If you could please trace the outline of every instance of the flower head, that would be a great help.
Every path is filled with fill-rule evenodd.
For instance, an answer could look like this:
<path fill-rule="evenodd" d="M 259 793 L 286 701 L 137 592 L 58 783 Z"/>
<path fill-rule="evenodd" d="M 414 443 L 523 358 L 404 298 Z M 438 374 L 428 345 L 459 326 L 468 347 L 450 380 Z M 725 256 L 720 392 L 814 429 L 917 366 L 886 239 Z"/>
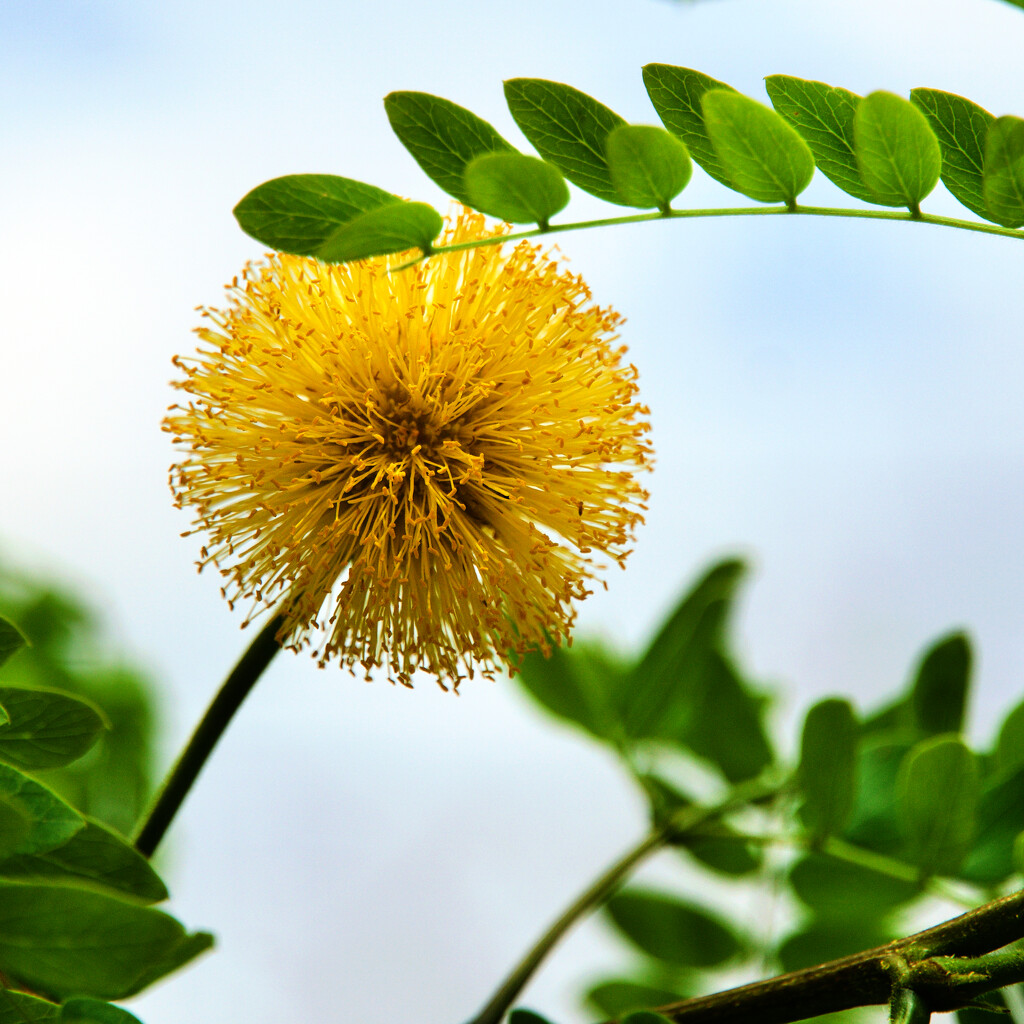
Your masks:
<path fill-rule="evenodd" d="M 285 616 L 280 640 L 296 649 L 311 643 L 321 664 L 336 656 L 346 666 L 380 667 L 406 685 L 418 669 L 455 685 L 477 667 L 488 677 L 508 653 L 566 638 L 589 580 L 606 562 L 622 562 L 647 496 L 635 476 L 649 461 L 647 410 L 636 401 L 636 372 L 614 341 L 619 315 L 591 304 L 586 285 L 525 241 L 505 255 L 497 244 L 436 256 L 412 269 L 394 272 L 388 257 L 339 266 L 279 253 L 249 267 L 229 288 L 226 309 L 204 309 L 198 356 L 175 360 L 188 401 L 172 406 L 163 426 L 186 451 L 170 478 L 177 505 L 195 509 L 195 525 L 210 536 L 198 565 L 218 567 L 229 603 L 248 598 L 253 613 L 275 606 Z M 447 244 L 485 235 L 484 218 L 464 210 L 443 237 Z"/>

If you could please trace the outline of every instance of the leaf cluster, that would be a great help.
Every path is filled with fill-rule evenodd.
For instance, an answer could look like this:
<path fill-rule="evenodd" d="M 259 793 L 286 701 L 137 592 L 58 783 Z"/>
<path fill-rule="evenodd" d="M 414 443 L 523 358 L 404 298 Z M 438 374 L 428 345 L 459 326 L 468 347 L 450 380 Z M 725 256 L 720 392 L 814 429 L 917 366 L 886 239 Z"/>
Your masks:
<path fill-rule="evenodd" d="M 765 79 L 771 108 L 694 69 L 652 63 L 643 68 L 644 85 L 662 125 L 632 125 L 598 100 L 566 84 L 522 77 L 503 83 L 510 115 L 538 155 L 521 153 L 481 117 L 447 99 L 416 91 L 393 92 L 384 99 L 389 123 L 399 139 L 431 181 L 464 205 L 514 224 L 535 224 L 542 233 L 571 200 L 567 182 L 606 202 L 668 216 L 698 213 L 674 210 L 672 204 L 690 181 L 693 161 L 719 183 L 751 199 L 794 211 L 816 168 L 847 195 L 875 206 L 906 208 L 912 218 L 921 218 L 921 204 L 941 179 L 954 197 L 984 220 L 1011 230 L 1024 226 L 1024 118 L 994 116 L 967 98 L 934 89 L 912 89 L 909 99 L 881 90 L 862 97 L 842 88 L 779 74 Z M 250 191 L 234 209 L 242 230 L 275 249 L 337 262 L 417 249 L 428 256 L 444 222 L 435 209 L 352 179 L 323 174 L 296 174 L 273 179 Z"/>
<path fill-rule="evenodd" d="M 973 750 L 964 737 L 973 658 L 969 637 L 957 630 L 937 639 L 922 653 L 907 682 L 884 707 L 864 716 L 843 698 L 827 698 L 807 710 L 792 759 L 778 753 L 795 744 L 769 730 L 764 689 L 752 683 L 735 655 L 728 625 L 745 567 L 731 559 L 712 566 L 684 595 L 644 652 L 634 659 L 615 658 L 598 644 L 585 642 L 523 657 L 517 674 L 524 690 L 550 713 L 612 749 L 637 783 L 655 826 L 697 800 L 679 779 L 695 780 L 694 765 L 704 770 L 704 789 L 726 794 L 753 777 L 778 780 L 772 797 L 672 838 L 691 868 L 689 894 L 637 886 L 625 888 L 607 902 L 605 918 L 632 949 L 633 966 L 591 985 L 585 999 L 592 1010 L 608 1017 L 689 997 L 707 984 L 708 972 L 741 968 L 794 970 L 888 942 L 901 934 L 907 912 L 935 894 L 978 903 L 1003 891 L 1024 868 L 1024 702 L 1008 714 L 991 749 Z M 777 891 L 779 921 L 796 920 L 789 928 L 765 928 L 737 913 L 742 897 L 713 904 L 701 894 L 713 886 L 715 891 L 756 881 Z"/>
<path fill-rule="evenodd" d="M 189 933 L 178 921 L 153 905 L 167 899 L 167 888 L 150 865 L 118 831 L 69 802 L 41 779 L 88 759 L 110 729 L 110 719 L 97 704 L 85 696 L 35 682 L 36 676 L 69 638 L 53 608 L 63 603 L 53 594 L 47 605 L 29 602 L 35 611 L 25 632 L 0 615 L 0 980 L 0 1024 L 138 1024 L 136 1017 L 110 1001 L 127 998 L 196 957 L 213 943 L 208 932 Z M 39 647 L 29 646 L 29 632 L 39 637 Z"/>

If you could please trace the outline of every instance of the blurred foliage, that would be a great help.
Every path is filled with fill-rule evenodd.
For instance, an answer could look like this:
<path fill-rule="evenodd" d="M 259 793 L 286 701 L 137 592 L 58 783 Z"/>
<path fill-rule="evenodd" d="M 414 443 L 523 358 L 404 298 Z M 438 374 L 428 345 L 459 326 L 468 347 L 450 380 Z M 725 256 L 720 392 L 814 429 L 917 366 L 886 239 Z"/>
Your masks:
<path fill-rule="evenodd" d="M 17 624 L 30 645 L 0 668 L 0 687 L 50 688 L 84 697 L 99 709 L 108 727 L 84 757 L 64 766 L 37 770 L 36 774 L 77 809 L 127 836 L 143 811 L 153 787 L 153 748 L 156 725 L 154 688 L 143 672 L 108 652 L 96 613 L 65 588 L 33 579 L 0 561 L 0 615 Z"/>
<path fill-rule="evenodd" d="M 584 997 L 589 1010 L 608 1018 L 717 988 L 721 970 L 756 978 L 776 970 L 795 970 L 900 938 L 912 913 L 947 897 L 945 917 L 1019 885 L 1024 817 L 1024 702 L 1008 712 L 991 749 L 972 749 L 962 734 L 968 711 L 973 656 L 969 636 L 957 630 L 928 644 L 902 686 L 879 709 L 861 715 L 846 698 L 826 698 L 807 710 L 799 738 L 773 734 L 764 715 L 770 699 L 743 669 L 730 634 L 733 606 L 746 570 L 741 561 L 729 559 L 709 568 L 681 598 L 647 648 L 635 659 L 614 656 L 593 641 L 555 650 L 551 660 L 531 653 L 517 667 L 522 689 L 549 713 L 596 739 L 615 753 L 638 784 L 655 826 L 681 807 L 697 803 L 672 774 L 672 767 L 689 763 L 688 778 L 697 769 L 722 796 L 738 783 L 757 775 L 780 780 L 772 801 L 749 805 L 675 841 L 691 868 L 686 892 L 628 886 L 609 900 L 602 915 L 632 951 L 620 972 L 591 983 Z M 976 1024 L 991 1010 L 961 1010 L 963 1021 Z M 732 885 L 735 897 L 710 900 L 703 894 L 722 891 Z M 751 905 L 752 880 L 762 893 Z M 777 752 L 795 750 L 792 760 Z"/>

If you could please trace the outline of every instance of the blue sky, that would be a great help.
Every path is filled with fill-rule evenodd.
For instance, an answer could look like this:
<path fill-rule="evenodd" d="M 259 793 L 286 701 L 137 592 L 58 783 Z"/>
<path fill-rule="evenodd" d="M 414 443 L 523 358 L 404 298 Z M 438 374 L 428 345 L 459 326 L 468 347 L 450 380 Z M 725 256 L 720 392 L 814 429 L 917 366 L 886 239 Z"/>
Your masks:
<path fill-rule="evenodd" d="M 0 9 L 0 104 L 3 343 L 0 431 L 5 440 L 2 542 L 7 552 L 76 581 L 105 611 L 119 642 L 155 669 L 164 689 L 170 757 L 243 641 L 211 578 L 195 576 L 184 516 L 171 508 L 165 472 L 173 454 L 160 429 L 173 353 L 190 351 L 196 314 L 260 247 L 236 228 L 229 209 L 252 186 L 279 173 L 335 172 L 446 206 L 388 130 L 380 99 L 393 88 L 430 90 L 468 106 L 517 140 L 500 92 L 503 77 L 536 76 L 573 83 L 635 122 L 655 122 L 638 70 L 651 60 L 696 67 L 763 100 L 762 77 L 779 71 L 864 91 L 931 86 L 965 94 L 997 114 L 1024 113 L 1024 13 L 994 0 L 824 4 L 801 0 L 463 3 L 136 3 L 8 0 Z M 785 685 L 784 723 L 816 696 L 849 689 L 863 708 L 904 678 L 913 656 L 941 630 L 967 624 L 980 645 L 978 736 L 1023 689 L 1024 356 L 1020 342 L 1022 249 L 1009 241 L 915 225 L 760 218 L 679 222 L 561 236 L 558 245 L 600 300 L 621 310 L 659 450 L 650 513 L 629 568 L 581 608 L 581 628 L 635 648 L 699 567 L 722 552 L 748 553 L 756 567 L 738 621 L 741 649 L 758 677 Z M 361 682 L 290 655 L 276 664 L 186 807 L 168 863 L 175 908 L 188 923 L 218 931 L 219 951 L 138 1003 L 145 1024 L 216 1020 L 462 1020 L 563 902 L 643 829 L 642 810 L 603 756 L 539 718 L 507 684 L 473 684 L 454 700 L 425 682 L 411 694 Z M 570 1021 L 577 981 L 623 960 L 596 923 L 575 934 L 530 991 L 528 1003 Z M 681 205 L 731 205 L 735 198 L 697 171 Z M 853 203 L 822 179 L 806 197 L 825 206 Z M 606 212 L 598 202 L 575 192 L 568 217 Z M 940 187 L 925 208 L 957 216 L 961 209 Z"/>

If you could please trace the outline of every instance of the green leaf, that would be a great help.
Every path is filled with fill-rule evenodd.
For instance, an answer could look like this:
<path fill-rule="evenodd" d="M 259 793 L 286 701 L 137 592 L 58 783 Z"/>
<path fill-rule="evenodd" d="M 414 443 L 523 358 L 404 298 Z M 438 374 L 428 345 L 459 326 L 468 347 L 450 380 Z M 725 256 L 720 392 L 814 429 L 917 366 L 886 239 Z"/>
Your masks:
<path fill-rule="evenodd" d="M 814 160 L 808 145 L 792 127 L 772 109 L 730 89 L 711 89 L 702 98 L 705 126 L 732 187 L 746 196 L 761 202 L 795 204 L 796 198 L 810 183 L 814 170 Z"/>
<path fill-rule="evenodd" d="M 615 705 L 617 693 L 624 689 L 626 676 L 622 666 L 598 644 L 577 641 L 572 648 L 552 646 L 548 657 L 536 650 L 528 652 L 516 662 L 516 679 L 532 698 L 553 714 L 576 724 L 602 740 L 617 740 L 623 733 Z"/>
<path fill-rule="evenodd" d="M 70 880 L 96 887 L 111 894 L 129 896 L 145 902 L 160 902 L 168 897 L 166 887 L 147 860 L 120 836 L 97 822 L 87 821 L 85 826 L 61 846 L 39 854 L 26 854 L 12 857 L 0 863 L 0 878 L 30 881 L 49 881 Z"/>
<path fill-rule="evenodd" d="M 962 731 L 970 681 L 972 654 L 969 639 L 963 632 L 955 632 L 938 640 L 923 656 L 911 692 L 911 700 L 917 724 L 923 735 L 928 736 L 944 733 L 958 733 Z"/>
<path fill-rule="evenodd" d="M 0 795 L 13 799 L 30 818 L 31 824 L 28 834 L 14 850 L 19 854 L 34 854 L 43 853 L 62 845 L 84 826 L 84 819 L 72 808 L 46 787 L 8 766 L 0 764 Z"/>
<path fill-rule="evenodd" d="M 905 206 L 914 211 L 937 184 L 941 167 L 941 154 L 938 142 L 923 113 L 909 101 L 889 92 L 877 91 L 860 100 L 854 119 L 855 150 L 863 182 L 874 195 L 874 202 L 888 206 Z"/>
<path fill-rule="evenodd" d="M 971 849 L 976 830 L 980 788 L 978 768 L 974 754 L 958 738 L 942 736 L 922 741 L 910 750 L 901 766 L 897 782 L 898 805 L 906 837 L 909 860 L 921 869 L 923 875 L 954 873 Z"/>
<path fill-rule="evenodd" d="M 587 993 L 585 998 L 590 1007 L 603 1017 L 617 1019 L 629 1012 L 680 1001 L 688 996 L 679 992 L 650 984 L 623 979 L 610 979 L 593 986 Z"/>
<path fill-rule="evenodd" d="M 551 1024 L 547 1019 L 534 1011 L 523 1008 L 516 1008 L 511 1011 L 508 1020 L 508 1024 Z"/>
<path fill-rule="evenodd" d="M 687 150 L 682 142 L 663 128 L 644 125 L 623 125 L 611 130 L 606 142 L 606 153 L 611 179 L 622 200 L 628 205 L 640 208 L 657 208 L 665 212 L 669 210 L 671 201 L 684 189 L 692 174 L 692 164 Z"/>
<path fill-rule="evenodd" d="M 606 911 L 622 933 L 648 955 L 677 966 L 694 967 L 711 967 L 720 965 L 736 956 L 743 948 L 741 942 L 725 924 L 707 912 L 671 896 L 640 889 L 627 889 L 612 897 L 606 905 Z"/>
<path fill-rule="evenodd" d="M 15 625 L 0 615 L 0 665 L 2 665 L 17 651 L 28 644 L 28 640 Z"/>
<path fill-rule="evenodd" d="M 993 885 L 1004 880 L 1016 870 L 1014 858 L 1014 844 L 1024 822 L 1024 766 L 1018 765 L 1016 770 L 1004 777 L 992 781 L 984 786 L 979 800 L 977 816 L 977 829 L 973 845 L 958 873 L 959 877 L 985 885 Z"/>
<path fill-rule="evenodd" d="M 178 921 L 157 910 L 131 904 L 94 892 L 65 885 L 34 885 L 0 881 L 0 972 L 37 991 L 59 999 L 79 994 L 112 1001 L 130 996 L 211 945 L 212 937 L 203 933 L 188 935 Z"/>
<path fill-rule="evenodd" d="M 652 63 L 643 67 L 643 80 L 649 96 L 659 116 L 667 129 L 684 143 L 693 159 L 713 178 L 728 187 L 733 187 L 705 127 L 702 100 L 707 91 L 715 89 L 732 89 L 728 85 L 695 70 L 663 64 Z"/>
<path fill-rule="evenodd" d="M 951 194 L 966 207 L 985 219 L 991 218 L 984 199 L 983 182 L 985 140 L 990 126 L 995 119 L 988 111 L 964 97 L 934 89 L 918 88 L 911 91 L 911 101 L 923 112 L 939 142 L 942 158 L 941 179 Z"/>
<path fill-rule="evenodd" d="M 536 223 L 542 228 L 546 228 L 550 219 L 567 205 L 570 195 L 562 175 L 554 165 L 542 160 L 513 152 L 488 154 L 475 158 L 465 169 L 466 204 L 480 211 L 512 223 Z"/>
<path fill-rule="evenodd" d="M 875 196 L 863 185 L 854 149 L 854 117 L 860 97 L 850 91 L 818 82 L 774 74 L 766 79 L 766 88 L 775 109 L 801 136 L 810 148 L 817 167 L 837 186 L 852 197 L 871 203 L 876 202 Z"/>
<path fill-rule="evenodd" d="M 85 997 L 79 997 L 68 1000 L 61 1006 L 60 1024 L 141 1024 L 137 1017 L 122 1008 L 103 1001 Z"/>
<path fill-rule="evenodd" d="M 0 700 L 10 716 L 10 722 L 0 726 L 0 760 L 19 768 L 40 769 L 62 766 L 78 759 L 93 745 L 108 725 L 101 711 L 89 701 L 61 691 L 0 686 Z"/>
<path fill-rule="evenodd" d="M 33 816 L 19 799 L 0 793 L 0 870 L 2 870 L 2 861 L 11 856 L 27 841 L 33 826 Z"/>
<path fill-rule="evenodd" d="M 1024 225 L 1024 119 L 1008 116 L 996 119 L 990 126 L 986 140 L 983 179 L 983 194 L 987 211 L 986 218 L 1007 227 L 1016 228 Z"/>
<path fill-rule="evenodd" d="M 340 226 L 373 209 L 402 202 L 399 197 L 373 186 L 347 178 L 322 174 L 299 174 L 275 178 L 258 186 L 247 194 L 235 207 L 233 212 L 242 230 L 257 240 L 275 249 L 299 255 L 315 255 Z"/>
<path fill-rule="evenodd" d="M 633 670 L 624 689 L 629 702 L 623 710 L 627 733 L 633 737 L 675 739 L 688 730 L 693 722 L 708 660 L 714 647 L 722 641 L 733 598 L 746 569 L 741 561 L 730 559 L 717 564 L 707 571 L 682 598 Z"/>
<path fill-rule="evenodd" d="M 855 921 L 812 921 L 784 941 L 778 950 L 778 958 L 784 971 L 794 971 L 850 955 L 886 943 L 891 937 L 888 931 L 881 929 L 877 922 Z"/>
<path fill-rule="evenodd" d="M 10 716 L 6 709 L 0 704 L 0 728 L 9 724 L 10 722 Z"/>
<path fill-rule="evenodd" d="M 1009 713 L 1003 722 L 996 743 L 994 756 L 996 771 L 1002 774 L 1009 774 L 1024 764 L 1024 702 L 1021 702 Z"/>
<path fill-rule="evenodd" d="M 820 838 L 840 832 L 846 825 L 853 810 L 856 780 L 857 726 L 852 706 L 846 700 L 831 698 L 817 703 L 808 711 L 803 728 L 798 777 L 804 800 L 801 812 L 805 825 L 815 837 Z"/>
<path fill-rule="evenodd" d="M 464 180 L 465 169 L 476 157 L 495 152 L 516 153 L 514 147 L 504 140 L 492 126 L 468 110 L 448 100 L 427 93 L 410 91 L 395 91 L 384 98 L 385 110 L 392 129 L 425 173 L 446 192 L 464 204 L 478 209 Z"/>
<path fill-rule="evenodd" d="M 440 214 L 428 204 L 404 201 L 379 207 L 359 215 L 337 228 L 316 252 L 316 256 L 323 261 L 339 263 L 382 255 L 405 252 L 418 247 L 425 255 L 430 252 L 431 244 L 443 228 L 444 222 Z"/>
<path fill-rule="evenodd" d="M 504 82 L 505 98 L 512 116 L 525 136 L 543 158 L 558 167 L 567 179 L 582 189 L 606 201 L 622 205 L 622 201 L 612 182 L 605 154 L 606 139 L 611 131 L 626 121 L 588 95 L 568 85 L 540 79 L 517 78 Z"/>
<path fill-rule="evenodd" d="M 23 993 L 0 988 L 0 1024 L 56 1024 L 60 1019 L 60 1007 L 51 1002 Z"/>
<path fill-rule="evenodd" d="M 894 855 L 902 848 L 902 836 L 895 799 L 896 780 L 902 763 L 910 747 L 909 743 L 895 742 L 883 735 L 862 744 L 857 763 L 857 783 L 853 814 L 844 836 L 850 842 L 883 853 Z"/>
<path fill-rule="evenodd" d="M 789 878 L 791 887 L 799 899 L 814 911 L 816 917 L 830 921 L 870 922 L 888 914 L 897 907 L 920 896 L 920 886 L 864 867 L 818 853 L 811 853 L 800 860 L 791 868 Z"/>

